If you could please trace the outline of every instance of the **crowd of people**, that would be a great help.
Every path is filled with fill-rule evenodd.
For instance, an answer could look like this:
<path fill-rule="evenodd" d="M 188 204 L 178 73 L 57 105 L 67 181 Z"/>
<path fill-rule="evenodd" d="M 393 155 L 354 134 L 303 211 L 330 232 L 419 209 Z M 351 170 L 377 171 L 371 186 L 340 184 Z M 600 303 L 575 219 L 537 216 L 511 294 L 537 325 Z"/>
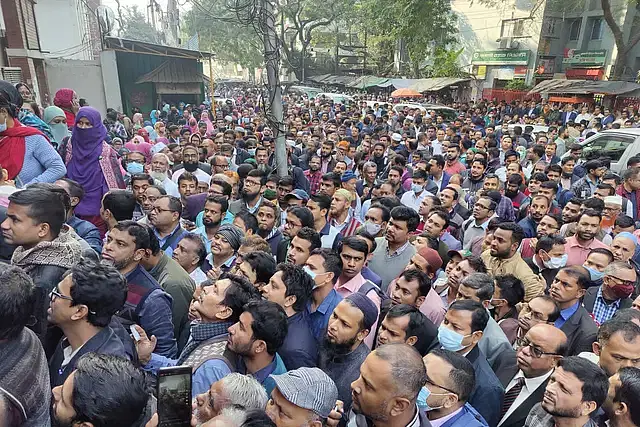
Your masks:
<path fill-rule="evenodd" d="M 566 105 L 532 101 L 508 104 L 500 101 L 454 104 L 455 120 L 408 106 L 396 112 L 390 102 L 363 95 L 348 105 L 291 94 L 284 97 L 287 176 L 277 175 L 274 133 L 260 108 L 258 91 L 237 91 L 231 100 L 200 105 L 166 104 L 150 112 L 133 111 L 131 117 L 110 108 L 104 118 L 70 89 L 59 89 L 52 105 L 41 111 L 27 85 L 0 84 L 0 426 L 151 427 L 159 425 L 155 378 L 162 367 L 191 367 L 192 426 L 501 427 L 640 426 L 640 157 L 630 158 L 621 176 L 610 171 L 611 160 L 598 152 L 584 152 L 580 141 L 606 129 L 639 126 L 638 110 Z M 533 125 L 544 122 L 547 131 L 533 132 Z"/>

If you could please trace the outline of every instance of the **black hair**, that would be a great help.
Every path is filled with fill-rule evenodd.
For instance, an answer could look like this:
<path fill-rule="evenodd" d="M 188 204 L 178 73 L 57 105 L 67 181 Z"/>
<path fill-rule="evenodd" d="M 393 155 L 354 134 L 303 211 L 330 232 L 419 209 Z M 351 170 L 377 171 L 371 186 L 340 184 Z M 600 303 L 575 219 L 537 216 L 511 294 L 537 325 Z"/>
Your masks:
<path fill-rule="evenodd" d="M 556 194 L 558 190 L 558 185 L 555 181 L 549 180 L 550 181 L 542 182 L 539 188 L 552 189 L 553 193 Z M 552 201 L 549 201 L 550 205 Z"/>
<path fill-rule="evenodd" d="M 632 321 L 627 319 L 625 319 L 626 315 L 617 316 L 610 319 L 601 324 L 597 336 L 598 342 L 603 345 L 616 333 L 621 333 L 623 340 L 628 343 L 633 341 L 640 336 L 640 326 Z"/>
<path fill-rule="evenodd" d="M 151 185 L 154 183 L 153 178 L 149 175 L 145 173 L 138 173 L 140 174 L 136 174 L 132 175 L 130 181 L 132 186 L 135 181 L 137 181 L 142 180 L 147 182 L 147 183 Z M 139 153 L 142 154 L 144 153 Z"/>
<path fill-rule="evenodd" d="M 293 187 L 294 185 L 294 180 L 292 176 L 286 175 L 287 176 L 280 177 L 277 183 L 278 186 L 289 186 Z"/>
<path fill-rule="evenodd" d="M 297 217 L 301 221 L 302 227 L 313 228 L 314 226 L 314 220 L 312 212 L 307 208 L 303 206 L 295 206 L 287 209 L 287 214 L 291 214 Z"/>
<path fill-rule="evenodd" d="M 541 172 L 538 172 L 531 175 L 530 181 L 546 182 L 550 180 L 549 179 L 545 173 Z"/>
<path fill-rule="evenodd" d="M 595 402 L 596 407 L 600 407 L 604 402 L 607 396 L 609 385 L 608 377 L 604 371 L 596 364 L 582 357 L 576 356 L 561 358 L 557 363 L 558 367 L 566 371 L 571 373 L 575 376 L 583 383 L 581 388 L 582 396 L 582 402 L 587 402 L 591 401 Z"/>
<path fill-rule="evenodd" d="M 259 229 L 257 220 L 255 216 L 246 210 L 242 210 L 236 214 L 235 217 L 241 219 L 244 223 L 247 231 L 252 230 L 253 234 L 256 235 Z"/>
<path fill-rule="evenodd" d="M 78 198 L 80 202 L 84 198 L 85 192 L 84 188 L 77 182 L 71 179 L 65 177 L 58 180 L 66 183 L 68 187 L 69 196 Z"/>
<path fill-rule="evenodd" d="M 574 163 L 577 162 L 577 158 L 575 156 L 569 155 L 570 156 L 563 157 L 561 160 L 561 166 L 563 166 L 570 161 L 574 161 Z"/>
<path fill-rule="evenodd" d="M 578 265 L 572 265 L 564 267 L 560 271 L 564 272 L 571 277 L 575 278 L 579 287 L 583 289 L 587 289 L 591 284 L 590 275 L 588 271 L 585 267 Z"/>
<path fill-rule="evenodd" d="M 507 183 L 509 184 L 516 185 L 519 187 L 522 185 L 523 181 L 522 175 L 515 173 L 510 175 L 509 176 L 507 179 Z"/>
<path fill-rule="evenodd" d="M 30 324 L 34 311 L 36 299 L 40 302 L 45 301 L 45 288 L 40 288 L 36 289 L 31 278 L 27 274 L 24 270 L 18 267 L 1 264 L 0 267 L 0 340 L 12 340 L 18 337 L 22 331 L 24 327 Z M 40 294 L 36 296 L 36 291 Z"/>
<path fill-rule="evenodd" d="M 257 169 L 252 169 L 254 170 L 249 171 L 247 175 L 247 177 L 259 178 L 260 180 L 260 185 L 263 186 L 266 184 L 267 176 L 264 172 Z"/>
<path fill-rule="evenodd" d="M 531 149 L 534 154 L 539 158 L 542 158 L 545 154 L 545 149 L 544 145 L 540 144 L 535 144 Z"/>
<path fill-rule="evenodd" d="M 177 197 L 169 195 L 163 195 L 159 197 L 158 196 L 157 200 L 168 199 L 168 206 L 171 211 L 172 212 L 174 212 L 179 213 L 178 214 L 181 218 L 183 209 L 181 200 Z"/>
<path fill-rule="evenodd" d="M 630 217 L 626 215 L 620 215 L 616 218 L 615 222 L 615 226 L 617 226 L 623 228 L 635 227 L 635 221 Z"/>
<path fill-rule="evenodd" d="M 311 252 L 311 255 L 320 255 L 323 259 L 323 267 L 327 273 L 333 273 L 333 279 L 332 281 L 334 285 L 341 274 L 342 270 L 342 262 L 341 258 L 335 251 L 324 248 L 316 249 Z"/>
<path fill-rule="evenodd" d="M 413 346 L 422 356 L 426 355 L 436 338 L 429 334 L 438 328 L 418 309 L 412 305 L 404 304 L 398 304 L 390 307 L 385 317 L 390 319 L 399 318 L 405 316 L 409 316 L 409 321 L 405 333 L 406 337 L 416 336 L 417 340 Z"/>
<path fill-rule="evenodd" d="M 458 200 L 459 196 L 459 193 L 457 189 L 451 186 L 447 186 L 441 191 L 448 190 L 449 190 L 453 192 L 453 198 L 454 200 Z"/>
<path fill-rule="evenodd" d="M 339 243 L 337 253 L 341 254 L 345 246 L 350 248 L 358 252 L 363 253 L 365 258 L 369 255 L 369 247 L 367 243 L 360 238 L 356 236 L 350 236 L 345 238 Z"/>
<path fill-rule="evenodd" d="M 434 349 L 429 353 L 443 360 L 451 366 L 449 374 L 449 381 L 447 386 L 457 394 L 460 402 L 466 402 L 469 398 L 475 387 L 475 372 L 472 363 L 465 357 L 455 352 L 443 349 Z"/>
<path fill-rule="evenodd" d="M 116 221 L 128 220 L 132 218 L 136 203 L 136 199 L 133 193 L 128 190 L 114 189 L 105 194 L 102 203 L 103 208 L 110 211 Z"/>
<path fill-rule="evenodd" d="M 588 160 L 584 165 L 584 169 L 589 173 L 589 171 L 597 169 L 603 166 L 601 161 L 598 159 Z"/>
<path fill-rule="evenodd" d="M 466 299 L 464 300 L 458 300 L 453 302 L 448 309 L 450 311 L 468 311 L 472 313 L 471 326 L 471 332 L 482 331 L 485 329 L 489 319 L 489 314 L 481 303 L 470 299 Z"/>
<path fill-rule="evenodd" d="M 287 263 L 281 263 L 277 265 L 277 271 L 282 271 L 282 280 L 286 287 L 285 296 L 296 296 L 296 301 L 292 307 L 294 311 L 299 312 L 304 310 L 309 299 L 311 298 L 311 294 L 314 282 L 310 275 L 306 273 L 301 266 Z"/>
<path fill-rule="evenodd" d="M 583 216 L 594 217 L 598 217 L 598 218 L 600 222 L 602 220 L 602 216 L 601 211 L 598 211 L 592 208 L 587 208 L 580 216 L 578 219 L 578 223 Z M 599 199 L 593 198 L 593 199 L 597 200 L 603 204 L 604 205 L 603 201 Z M 582 203 L 585 204 L 591 200 L 592 199 L 589 199 Z"/>
<path fill-rule="evenodd" d="M 333 172 L 330 172 L 323 175 L 322 176 L 322 181 L 332 181 L 334 187 L 336 188 L 340 188 L 341 186 L 341 175 L 338 174 Z"/>
<path fill-rule="evenodd" d="M 312 251 L 321 247 L 322 245 L 321 238 L 320 234 L 310 227 L 305 226 L 299 230 L 295 237 L 308 241 L 310 244 L 309 252 L 311 253 Z"/>
<path fill-rule="evenodd" d="M 607 262 L 610 263 L 614 261 L 614 257 L 612 252 L 609 249 L 605 248 L 593 248 L 595 249 L 591 249 L 587 257 L 593 253 L 597 254 L 601 254 L 606 255 L 609 261 Z"/>
<path fill-rule="evenodd" d="M 616 388 L 613 402 L 625 403 L 629 414 L 629 417 L 633 425 L 640 425 L 640 396 L 640 369 L 633 367 L 624 367 L 619 370 L 618 373 L 621 385 Z"/>
<path fill-rule="evenodd" d="M 377 202 L 371 205 L 370 209 L 377 208 L 375 209 L 380 209 L 382 213 L 382 221 L 384 222 L 388 222 L 391 217 L 390 210 L 390 209 L 385 206 L 377 201 Z"/>
<path fill-rule="evenodd" d="M 268 283 L 270 278 L 276 273 L 276 261 L 272 255 L 262 251 L 253 251 L 242 257 L 243 263 L 245 262 L 249 264 L 256 274 L 256 282 L 261 283 Z"/>
<path fill-rule="evenodd" d="M 534 299 L 539 298 L 546 302 L 550 303 L 553 307 L 553 311 L 548 315 L 548 317 L 547 321 L 551 323 L 555 322 L 560 316 L 560 309 L 557 303 L 553 298 L 548 295 L 541 294 L 531 299 Z"/>
<path fill-rule="evenodd" d="M 232 282 L 225 291 L 225 296 L 220 304 L 229 307 L 233 312 L 227 321 L 238 322 L 240 316 L 244 310 L 244 308 L 249 302 L 261 300 L 262 297 L 259 291 L 246 279 L 244 277 L 226 273 L 223 277 L 224 279 L 228 279 Z"/>
<path fill-rule="evenodd" d="M 418 285 L 418 295 L 426 297 L 426 295 L 430 292 L 431 288 L 431 282 L 428 276 L 423 272 L 419 270 L 415 269 L 408 269 L 410 270 L 405 270 L 401 273 L 400 277 L 404 278 L 408 282 L 417 281 Z"/>
<path fill-rule="evenodd" d="M 487 269 L 485 264 L 481 257 L 475 255 L 471 255 L 464 258 L 462 259 L 467 261 L 472 269 L 477 273 L 487 273 Z"/>
<path fill-rule="evenodd" d="M 332 199 L 328 196 L 327 195 L 318 193 L 318 194 L 311 195 L 310 199 L 316 203 L 317 203 L 321 211 L 322 210 L 328 210 L 330 207 Z"/>
<path fill-rule="evenodd" d="M 275 423 L 266 413 L 264 410 L 258 409 L 253 409 L 245 412 L 245 418 L 242 424 L 237 427 L 277 427 Z"/>
<path fill-rule="evenodd" d="M 197 186 L 198 181 L 196 176 L 192 173 L 187 171 L 184 171 L 178 178 L 177 183 L 179 187 L 182 181 L 191 181 L 196 183 Z"/>
<path fill-rule="evenodd" d="M 71 305 L 86 305 L 88 309 L 87 320 L 91 325 L 102 328 L 108 326 L 113 315 L 124 306 L 127 296 L 128 288 L 127 281 L 117 269 L 111 265 L 103 263 L 99 263 L 87 258 L 81 258 L 70 270 L 72 285 L 70 289 L 70 296 L 73 300 Z"/>
<path fill-rule="evenodd" d="M 112 355 L 93 353 L 87 353 L 78 360 L 74 373 L 73 390 L 71 394 L 75 413 L 71 424 L 91 423 L 94 427 L 125 426 L 131 426 L 137 424 L 143 415 L 150 396 L 144 373 L 133 365 L 128 359 Z"/>
<path fill-rule="evenodd" d="M 441 167 L 443 168 L 445 164 L 445 160 L 443 155 L 438 154 L 433 156 L 432 157 L 431 159 L 435 161 L 437 166 Z"/>
<path fill-rule="evenodd" d="M 518 303 L 523 302 L 525 295 L 525 290 L 522 281 L 513 275 L 509 274 L 501 276 L 495 276 L 495 283 L 500 292 L 501 297 L 506 300 L 509 307 L 515 307 Z"/>
<path fill-rule="evenodd" d="M 386 207 L 391 211 L 393 209 L 398 206 L 402 206 L 402 204 L 398 199 L 397 197 L 393 196 L 389 197 L 381 197 L 376 200 L 374 204 L 377 204 L 382 205 Z"/>
<path fill-rule="evenodd" d="M 201 267 L 205 260 L 207 255 L 206 247 L 201 235 L 194 233 L 186 233 L 182 238 L 190 241 L 196 244 L 196 254 L 198 258 L 197 267 Z"/>
<path fill-rule="evenodd" d="M 211 185 L 217 185 L 221 187 L 222 188 L 223 196 L 230 197 L 232 193 L 232 186 L 227 182 L 221 179 L 213 179 L 210 184 Z"/>
<path fill-rule="evenodd" d="M 497 228 L 503 230 L 512 232 L 511 241 L 512 244 L 516 242 L 520 242 L 525 238 L 524 232 L 521 226 L 513 222 L 502 222 Z"/>
<path fill-rule="evenodd" d="M 168 194 L 162 185 L 157 185 L 153 184 L 155 185 L 150 185 L 147 189 L 147 190 L 151 188 L 154 189 L 155 189 L 159 192 L 161 196 L 164 196 Z M 146 193 L 146 190 L 145 191 Z"/>
<path fill-rule="evenodd" d="M 137 222 L 132 220 L 125 220 L 117 223 L 113 228 L 121 231 L 125 231 L 134 238 L 135 246 L 136 250 L 140 249 L 151 250 L 153 249 L 151 245 L 150 238 L 150 234 L 155 234 L 150 232 L 148 227 Z"/>
<path fill-rule="evenodd" d="M 566 245 L 566 240 L 563 236 L 559 235 L 546 235 L 539 238 L 535 248 L 536 255 L 539 251 L 543 250 L 547 253 L 552 250 L 553 246 L 558 245 Z"/>
<path fill-rule="evenodd" d="M 206 198 L 205 202 L 205 206 L 208 203 L 212 203 L 220 205 L 221 211 L 222 215 L 223 214 L 228 211 L 229 203 L 227 198 L 223 196 L 210 195 Z"/>
<path fill-rule="evenodd" d="M 288 325 L 287 316 L 283 308 L 276 303 L 264 300 L 257 300 L 248 302 L 244 307 L 244 312 L 248 312 L 252 316 L 253 320 L 251 326 L 254 339 L 261 340 L 265 342 L 268 354 L 274 355 L 282 345 L 286 337 L 288 330 Z M 310 280 L 310 276 L 306 277 Z"/>
<path fill-rule="evenodd" d="M 420 169 L 418 169 L 413 172 L 412 178 L 417 179 L 422 179 L 427 180 L 428 178 L 428 176 L 426 172 Z"/>
<path fill-rule="evenodd" d="M 404 206 L 397 206 L 390 211 L 391 217 L 394 221 L 405 221 L 407 224 L 408 232 L 410 233 L 415 232 L 420 222 L 420 218 L 418 214 L 414 209 Z"/>
<path fill-rule="evenodd" d="M 9 201 L 14 204 L 28 207 L 28 216 L 34 223 L 39 224 L 45 223 L 49 225 L 51 235 L 55 238 L 58 236 L 66 219 L 67 209 L 63 200 L 63 195 L 68 199 L 70 198 L 64 189 L 52 185 L 58 191 L 30 186 L 23 190 L 17 191 L 13 193 L 9 196 Z"/>

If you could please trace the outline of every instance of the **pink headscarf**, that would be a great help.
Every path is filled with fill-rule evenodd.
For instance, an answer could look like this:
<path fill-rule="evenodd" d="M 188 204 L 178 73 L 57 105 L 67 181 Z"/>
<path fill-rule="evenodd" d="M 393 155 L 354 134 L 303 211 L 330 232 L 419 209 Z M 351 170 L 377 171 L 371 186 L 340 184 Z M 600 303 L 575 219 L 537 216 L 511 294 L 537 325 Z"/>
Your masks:
<path fill-rule="evenodd" d="M 192 116 L 189 120 L 188 125 L 190 129 L 192 134 L 198 132 L 198 125 L 197 120 L 193 117 Z"/>
<path fill-rule="evenodd" d="M 141 135 L 135 135 L 132 140 L 126 143 L 124 146 L 132 152 L 138 152 L 142 153 L 145 157 L 146 164 L 151 161 L 151 151 L 152 145 L 146 142 Z"/>
<path fill-rule="evenodd" d="M 214 129 L 213 123 L 212 122 L 207 111 L 202 111 L 200 120 L 205 122 L 207 125 L 207 135 L 209 136 L 213 133 Z"/>

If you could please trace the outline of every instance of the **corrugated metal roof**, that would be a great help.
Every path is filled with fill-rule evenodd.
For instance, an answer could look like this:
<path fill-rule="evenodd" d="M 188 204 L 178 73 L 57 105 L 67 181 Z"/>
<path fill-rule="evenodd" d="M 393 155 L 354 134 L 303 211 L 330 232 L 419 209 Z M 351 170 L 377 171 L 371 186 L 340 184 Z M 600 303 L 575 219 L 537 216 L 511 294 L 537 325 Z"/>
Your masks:
<path fill-rule="evenodd" d="M 413 84 L 408 88 L 418 91 L 418 92 L 437 91 L 452 85 L 471 80 L 468 78 L 462 78 L 442 77 L 440 78 L 433 78 L 419 79 Z"/>
<path fill-rule="evenodd" d="M 640 89 L 640 84 L 621 81 L 601 81 L 579 80 L 573 80 L 554 79 L 541 82 L 532 89 L 528 94 L 539 93 L 558 93 L 581 94 L 596 94 L 600 93 L 610 95 L 620 95 L 630 93 L 634 93 Z"/>
<path fill-rule="evenodd" d="M 200 83 L 209 79 L 194 66 L 196 65 L 185 61 L 167 60 L 155 69 L 140 77 L 136 82 L 136 84 L 149 82 L 156 83 Z"/>

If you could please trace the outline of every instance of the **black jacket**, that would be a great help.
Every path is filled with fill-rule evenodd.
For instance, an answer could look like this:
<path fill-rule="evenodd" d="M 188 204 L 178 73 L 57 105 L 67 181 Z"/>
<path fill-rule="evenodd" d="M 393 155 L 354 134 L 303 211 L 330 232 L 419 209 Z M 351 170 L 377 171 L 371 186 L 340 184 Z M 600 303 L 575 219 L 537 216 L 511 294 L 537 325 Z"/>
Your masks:
<path fill-rule="evenodd" d="M 577 310 L 560 328 L 567 337 L 567 356 L 575 356 L 582 352 L 592 352 L 592 345 L 596 340 L 598 327 L 592 317 L 580 303 Z"/>
<path fill-rule="evenodd" d="M 588 288 L 584 297 L 583 298 L 583 303 L 584 307 L 589 313 L 593 313 L 593 310 L 599 286 L 593 287 Z M 620 302 L 619 310 L 630 308 L 632 304 L 632 298 L 623 298 Z"/>
<path fill-rule="evenodd" d="M 518 406 L 501 425 L 500 427 L 522 427 L 532 407 L 542 401 L 543 395 L 547 384 L 550 378 L 547 378 L 539 387 L 535 389 L 533 393 Z M 518 371 L 516 371 L 503 385 L 505 389 Z"/>

